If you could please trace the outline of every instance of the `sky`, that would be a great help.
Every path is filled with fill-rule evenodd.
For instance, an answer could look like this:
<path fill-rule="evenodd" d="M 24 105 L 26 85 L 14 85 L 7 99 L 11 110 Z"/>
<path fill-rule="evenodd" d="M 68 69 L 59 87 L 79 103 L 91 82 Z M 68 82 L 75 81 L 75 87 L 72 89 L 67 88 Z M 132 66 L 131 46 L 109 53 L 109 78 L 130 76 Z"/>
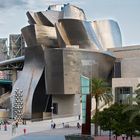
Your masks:
<path fill-rule="evenodd" d="M 119 26 L 121 30 L 123 45 L 123 46 L 134 45 L 140 45 L 140 0 L 0 0 L 0 38 L 7 38 L 9 34 L 14 34 L 21 33 L 20 31 L 23 27 L 28 25 L 28 20 L 26 16 L 26 12 L 29 11 L 36 11 L 34 12 L 47 10 L 48 5 L 57 4 L 70 3 L 75 5 L 83 9 L 84 10 L 88 20 L 95 21 L 95 20 L 108 19 L 112 19 L 118 22 Z"/>

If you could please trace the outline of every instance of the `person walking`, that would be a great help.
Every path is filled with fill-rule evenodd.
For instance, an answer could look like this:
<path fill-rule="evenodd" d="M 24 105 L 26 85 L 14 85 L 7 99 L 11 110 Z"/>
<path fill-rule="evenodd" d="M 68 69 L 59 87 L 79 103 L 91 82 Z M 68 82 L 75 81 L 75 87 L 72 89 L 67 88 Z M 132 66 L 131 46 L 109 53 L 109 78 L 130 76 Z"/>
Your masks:
<path fill-rule="evenodd" d="M 26 134 L 26 128 L 23 129 L 24 135 Z"/>
<path fill-rule="evenodd" d="M 15 126 L 16 124 L 16 128 L 18 128 L 18 121 L 16 121 Z"/>
<path fill-rule="evenodd" d="M 80 123 L 78 121 L 77 126 L 78 130 L 80 127 Z"/>
<path fill-rule="evenodd" d="M 53 127 L 54 130 L 56 128 L 56 124 L 54 122 Z"/>
<path fill-rule="evenodd" d="M 122 134 L 122 140 L 125 140 L 125 134 Z"/>
<path fill-rule="evenodd" d="M 63 128 L 65 127 L 64 121 L 62 124 Z"/>
<path fill-rule="evenodd" d="M 7 131 L 7 124 L 5 122 L 4 127 L 4 131 Z"/>
<path fill-rule="evenodd" d="M 12 126 L 12 137 L 15 133 L 15 127 L 13 123 Z"/>
<path fill-rule="evenodd" d="M 53 129 L 54 124 L 52 120 L 51 121 L 51 128 Z"/>

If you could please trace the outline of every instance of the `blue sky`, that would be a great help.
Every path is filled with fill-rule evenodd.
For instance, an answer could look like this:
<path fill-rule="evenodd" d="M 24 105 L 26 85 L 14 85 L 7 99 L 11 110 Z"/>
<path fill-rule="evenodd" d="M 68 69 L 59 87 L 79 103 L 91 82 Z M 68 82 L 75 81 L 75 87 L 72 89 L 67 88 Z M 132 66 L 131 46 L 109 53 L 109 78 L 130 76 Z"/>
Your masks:
<path fill-rule="evenodd" d="M 26 14 L 27 11 L 42 11 L 47 9 L 48 5 L 53 4 L 71 3 L 82 8 L 85 12 L 87 19 L 91 20 L 106 19 L 112 19 L 118 22 L 119 25 L 121 30 L 123 42 L 123 45 L 129 45 L 140 44 L 140 0 L 0 0 L 0 37 L 8 37 L 9 34 L 20 33 L 20 29 L 25 26 L 28 25 Z"/>

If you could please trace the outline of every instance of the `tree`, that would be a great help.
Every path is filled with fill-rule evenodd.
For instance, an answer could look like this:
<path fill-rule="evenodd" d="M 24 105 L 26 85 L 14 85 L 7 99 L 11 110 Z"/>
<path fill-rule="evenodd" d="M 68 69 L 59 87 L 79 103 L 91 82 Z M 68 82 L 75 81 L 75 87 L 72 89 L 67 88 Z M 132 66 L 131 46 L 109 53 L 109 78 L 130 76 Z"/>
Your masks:
<path fill-rule="evenodd" d="M 139 123 L 140 125 L 140 117 L 136 119 L 131 122 L 129 122 L 129 117 L 131 113 L 131 111 L 130 111 L 126 113 L 127 112 L 123 113 L 122 111 L 129 105 L 119 104 L 115 104 L 113 105 L 107 109 L 105 109 L 102 111 L 98 113 L 98 117 L 97 119 L 99 126 L 100 124 L 101 129 L 107 131 L 105 130 L 110 130 L 110 132 L 112 131 L 116 136 L 116 140 L 117 140 L 117 136 L 121 135 L 122 134 L 126 134 L 126 135 L 131 137 L 131 140 L 132 140 L 132 135 L 135 135 L 136 130 L 139 130 L 140 128 Z"/>
<path fill-rule="evenodd" d="M 129 118 L 130 118 L 129 121 L 132 122 L 134 118 L 137 118 L 135 117 L 140 116 L 140 83 L 139 85 L 138 83 L 137 88 L 134 93 L 136 94 L 136 96 L 131 98 L 130 100 L 133 100 L 130 102 L 136 102 L 133 104 L 131 104 L 122 111 L 125 112 L 131 111 L 132 112 Z"/>
<path fill-rule="evenodd" d="M 91 84 L 91 93 L 92 97 L 95 97 L 95 104 L 96 102 L 95 108 L 95 136 L 99 135 L 98 134 L 98 122 L 96 120 L 97 120 L 98 108 L 99 101 L 101 98 L 101 100 L 103 99 L 105 103 L 105 104 L 110 103 L 113 99 L 112 93 L 110 92 L 111 90 L 109 89 L 111 89 L 108 84 L 108 83 L 103 80 L 104 79 L 99 79 L 96 78 L 92 79 Z"/>

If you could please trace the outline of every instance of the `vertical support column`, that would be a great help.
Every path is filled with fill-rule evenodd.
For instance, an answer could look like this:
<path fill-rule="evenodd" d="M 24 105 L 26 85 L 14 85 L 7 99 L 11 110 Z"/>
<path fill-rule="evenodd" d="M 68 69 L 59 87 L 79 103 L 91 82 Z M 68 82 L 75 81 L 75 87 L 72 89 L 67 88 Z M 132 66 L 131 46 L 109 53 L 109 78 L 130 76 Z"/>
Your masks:
<path fill-rule="evenodd" d="M 85 115 L 86 119 L 85 117 L 86 120 L 84 124 L 82 124 L 82 134 L 87 135 L 91 135 L 91 95 L 89 94 L 87 95 L 86 96 L 86 117 Z"/>
<path fill-rule="evenodd" d="M 12 69 L 12 76 L 13 86 L 14 84 L 17 79 L 17 70 L 16 69 Z"/>

